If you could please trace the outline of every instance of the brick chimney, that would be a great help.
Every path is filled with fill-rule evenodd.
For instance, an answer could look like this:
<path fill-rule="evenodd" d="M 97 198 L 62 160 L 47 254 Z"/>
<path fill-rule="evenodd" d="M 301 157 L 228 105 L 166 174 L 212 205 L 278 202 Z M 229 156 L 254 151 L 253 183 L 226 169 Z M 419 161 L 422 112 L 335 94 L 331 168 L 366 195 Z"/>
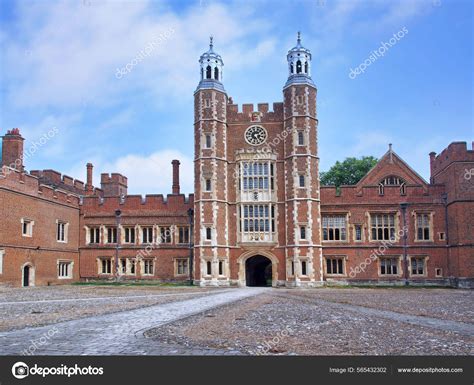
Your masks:
<path fill-rule="evenodd" d="M 180 194 L 180 189 L 179 172 L 179 168 L 180 164 L 179 160 L 172 160 L 173 171 L 173 175 L 172 194 L 174 194 L 175 195 Z"/>
<path fill-rule="evenodd" d="M 20 171 L 24 171 L 23 158 L 23 146 L 24 138 L 22 137 L 18 128 L 14 128 L 7 131 L 6 135 L 2 136 L 2 166 L 7 166 L 13 169 Z"/>
<path fill-rule="evenodd" d="M 430 152 L 429 157 L 430 155 L 430 183 L 433 184 L 434 184 L 434 167 L 436 156 L 436 152 Z"/>
<path fill-rule="evenodd" d="M 87 166 L 87 174 L 86 191 L 86 195 L 92 195 L 93 193 L 93 164 L 91 163 L 87 163 L 86 168 Z"/>

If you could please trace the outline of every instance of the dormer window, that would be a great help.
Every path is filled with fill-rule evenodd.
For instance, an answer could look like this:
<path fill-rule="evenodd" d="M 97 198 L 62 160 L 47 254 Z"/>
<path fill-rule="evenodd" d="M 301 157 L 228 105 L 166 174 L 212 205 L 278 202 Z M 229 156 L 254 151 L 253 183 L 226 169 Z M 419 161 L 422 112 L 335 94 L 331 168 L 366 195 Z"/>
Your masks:
<path fill-rule="evenodd" d="M 401 185 L 402 182 L 403 184 L 403 180 L 400 178 L 396 176 L 390 176 L 383 179 L 382 183 L 385 185 L 392 185 L 396 186 L 397 185 Z"/>
<path fill-rule="evenodd" d="M 401 178 L 397 176 L 392 176 L 385 177 L 379 184 L 379 195 L 384 195 L 384 186 L 399 186 L 400 190 L 400 195 L 405 195 L 406 193 L 406 182 Z"/>

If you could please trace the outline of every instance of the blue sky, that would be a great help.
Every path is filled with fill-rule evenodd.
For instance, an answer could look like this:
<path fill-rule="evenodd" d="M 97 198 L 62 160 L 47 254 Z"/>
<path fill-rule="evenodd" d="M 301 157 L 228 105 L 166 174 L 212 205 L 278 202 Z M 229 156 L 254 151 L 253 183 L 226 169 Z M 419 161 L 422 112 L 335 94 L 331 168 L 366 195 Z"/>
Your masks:
<path fill-rule="evenodd" d="M 193 126 L 193 92 L 199 80 L 198 58 L 208 47 L 208 35 L 214 35 L 215 49 L 224 59 L 224 86 L 238 104 L 282 101 L 282 88 L 287 78 L 286 53 L 295 43 L 296 31 L 302 31 L 303 44 L 313 52 L 312 77 L 318 88 L 319 150 L 322 171 L 348 156 L 372 155 L 380 158 L 389 145 L 425 178 L 429 177 L 428 152 L 440 151 L 452 141 L 473 141 L 473 6 L 471 1 L 426 0 L 414 1 L 337 1 L 327 0 L 287 1 L 118 1 L 86 0 L 62 1 L 25 1 L 1 1 L 0 116 L 0 135 L 14 127 L 20 127 L 28 148 L 54 127 L 59 131 L 26 160 L 26 166 L 29 170 L 52 168 L 79 179 L 85 180 L 85 163 L 94 162 L 96 183 L 101 172 L 121 172 L 129 177 L 129 193 L 169 193 L 171 189 L 171 158 L 182 160 L 182 191 L 192 192 Z M 403 28 L 409 31 L 354 80 L 348 74 Z M 121 78 L 117 79 L 117 69 L 124 67 L 161 34 L 165 34 L 154 49 Z"/>

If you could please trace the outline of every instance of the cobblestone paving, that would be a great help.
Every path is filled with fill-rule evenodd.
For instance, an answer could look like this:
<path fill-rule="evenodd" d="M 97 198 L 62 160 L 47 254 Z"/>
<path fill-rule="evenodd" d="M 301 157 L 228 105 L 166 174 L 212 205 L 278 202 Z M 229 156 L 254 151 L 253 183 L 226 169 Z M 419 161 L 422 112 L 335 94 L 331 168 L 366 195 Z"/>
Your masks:
<path fill-rule="evenodd" d="M 220 355 L 276 354 L 294 355 L 401 354 L 474 355 L 474 323 L 471 316 L 474 291 L 409 289 L 328 289 L 296 290 L 261 288 L 223 289 L 194 289 L 108 288 L 100 289 L 96 288 L 62 288 L 15 291 L 9 296 L 7 290 L 0 290 L 0 324 L 4 316 L 24 329 L 0 332 L 0 354 L 65 355 Z M 24 328 L 24 319 L 36 310 L 41 312 L 38 317 L 48 316 L 45 321 L 50 325 Z M 62 322 L 61 312 L 72 318 L 83 318 Z M 105 315 L 111 305 L 115 312 Z"/>
<path fill-rule="evenodd" d="M 433 318 L 425 316 L 417 316 L 385 310 L 381 310 L 376 308 L 322 300 L 318 299 L 311 300 L 307 296 L 295 295 L 291 295 L 281 296 L 291 300 L 293 299 L 305 301 L 310 304 L 317 305 L 325 304 L 329 310 L 334 308 L 339 309 L 346 309 L 353 312 L 363 314 L 369 316 L 374 316 L 421 326 L 427 326 L 436 329 L 455 332 L 469 336 L 474 338 L 474 324 L 470 323 L 447 320 L 443 320 L 438 318 Z"/>
<path fill-rule="evenodd" d="M 332 295 L 336 298 L 338 289 L 319 289 L 315 290 L 273 290 L 257 297 L 248 298 L 228 306 L 223 306 L 146 332 L 147 336 L 158 344 L 168 343 L 190 348 L 207 347 L 218 350 L 234 350 L 244 354 L 329 355 L 474 355 L 474 324 L 424 316 L 416 316 L 401 312 L 384 310 L 383 306 L 377 307 L 376 299 L 366 306 L 350 304 L 359 302 L 359 290 L 346 291 L 345 303 L 323 300 L 319 297 L 325 292 L 335 291 Z M 455 308 L 449 304 L 437 302 L 440 293 L 414 290 L 372 289 L 371 293 L 374 297 L 389 298 L 395 309 L 405 309 L 403 304 L 409 296 L 413 301 L 420 293 L 431 297 L 431 301 L 439 306 L 448 306 L 460 316 L 466 308 L 464 304 Z M 441 296 L 446 300 L 460 293 L 448 290 L 449 294 Z"/>
<path fill-rule="evenodd" d="M 27 348 L 34 355 L 106 355 L 127 354 L 134 355 L 157 354 L 218 354 L 214 350 L 206 348 L 186 348 L 166 345 L 152 344 L 143 335 L 144 330 L 155 327 L 198 313 L 242 299 L 259 294 L 268 289 L 246 288 L 238 289 L 216 290 L 204 296 L 132 310 L 58 323 L 51 325 L 0 333 L 0 354 L 7 355 L 23 354 Z M 224 354 L 234 354 L 238 352 L 229 351 Z"/>
<path fill-rule="evenodd" d="M 418 316 L 422 316 L 470 323 L 474 323 L 474 290 L 468 290 L 442 289 L 428 288 L 412 288 L 408 289 L 398 288 L 380 288 L 376 289 L 364 288 L 327 288 L 323 290 L 300 290 L 299 295 L 311 298 L 318 298 L 333 302 L 356 305 Z"/>

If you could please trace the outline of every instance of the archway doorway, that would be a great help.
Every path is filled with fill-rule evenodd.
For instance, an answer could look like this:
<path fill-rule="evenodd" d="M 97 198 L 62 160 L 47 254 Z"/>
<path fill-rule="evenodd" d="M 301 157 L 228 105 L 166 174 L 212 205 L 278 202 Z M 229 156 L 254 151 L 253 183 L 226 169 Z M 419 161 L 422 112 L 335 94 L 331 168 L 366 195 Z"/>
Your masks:
<path fill-rule="evenodd" d="M 268 258 L 264 256 L 259 255 L 248 258 L 245 263 L 246 279 L 246 286 L 272 286 L 272 261 Z"/>
<path fill-rule="evenodd" d="M 29 264 L 27 264 L 23 266 L 22 271 L 22 285 L 23 287 L 34 286 L 34 268 Z"/>
<path fill-rule="evenodd" d="M 29 286 L 30 270 L 30 268 L 27 264 L 23 269 L 23 286 L 25 287 Z"/>

